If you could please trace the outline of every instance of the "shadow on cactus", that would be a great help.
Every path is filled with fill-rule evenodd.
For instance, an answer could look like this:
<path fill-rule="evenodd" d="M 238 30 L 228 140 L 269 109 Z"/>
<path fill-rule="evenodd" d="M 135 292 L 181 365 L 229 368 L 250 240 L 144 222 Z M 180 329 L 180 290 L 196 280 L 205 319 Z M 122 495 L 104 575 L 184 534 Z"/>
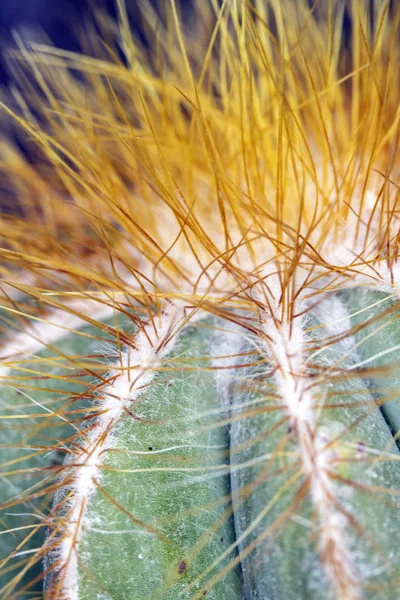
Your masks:
<path fill-rule="evenodd" d="M 15 85 L 1 105 L 3 120 L 18 127 L 36 158 L 30 161 L 6 138 L 0 148 L 0 169 L 18 211 L 0 219 L 1 250 L 0 595 L 5 600 L 199 600 L 397 600 L 400 581 L 400 458 L 398 436 L 400 429 L 399 191 L 400 9 L 390 2 L 272 1 L 194 1 L 194 19 L 186 19 L 178 2 L 140 3 L 141 37 L 132 34 L 127 8 L 117 1 L 118 23 L 99 12 L 95 25 L 88 24 L 84 44 L 89 54 L 74 54 L 35 42 L 12 50 Z"/>

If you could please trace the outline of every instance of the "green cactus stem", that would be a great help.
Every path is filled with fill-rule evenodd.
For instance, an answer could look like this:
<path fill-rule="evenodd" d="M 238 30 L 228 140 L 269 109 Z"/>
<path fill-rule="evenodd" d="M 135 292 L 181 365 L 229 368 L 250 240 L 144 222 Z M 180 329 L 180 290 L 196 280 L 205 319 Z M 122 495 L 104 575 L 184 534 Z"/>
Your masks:
<path fill-rule="evenodd" d="M 354 369 L 360 361 L 358 338 L 362 331 L 352 328 L 350 312 L 355 306 L 350 300 L 361 293 L 357 290 L 346 295 L 331 296 L 293 322 L 292 329 L 278 324 L 262 310 L 253 324 L 259 334 L 247 333 L 238 314 L 236 323 L 208 318 L 184 325 L 171 343 L 171 333 L 181 320 L 163 315 L 157 336 L 142 330 L 129 357 L 130 373 L 114 372 L 109 387 L 100 388 L 107 411 L 89 426 L 85 449 L 69 461 L 80 467 L 71 485 L 56 497 L 56 506 L 62 505 L 59 529 L 50 534 L 52 561 L 63 566 L 47 582 L 48 594 L 67 593 L 72 600 L 161 600 L 209 598 L 213 600 L 319 599 L 324 598 L 357 599 L 396 600 L 400 561 L 396 537 L 390 534 L 400 526 L 400 456 L 393 433 L 372 392 L 370 378 Z M 385 570 L 385 585 L 380 584 L 381 568 Z"/>
<path fill-rule="evenodd" d="M 70 52 L 14 36 L 13 82 L 0 99 L 0 122 L 19 131 L 0 145 L 0 239 L 0 600 L 400 600 L 400 232 L 400 2 L 389 0 L 192 0 L 193 13 L 184 0 L 115 0 L 115 19 L 90 1 L 96 21 L 81 23 L 84 52 Z"/>
<path fill-rule="evenodd" d="M 1 565 L 0 588 L 5 595 L 16 577 L 21 577 L 22 583 L 37 579 L 35 588 L 41 590 L 43 577 L 42 554 L 36 550 L 45 542 L 47 525 L 46 516 L 51 505 L 61 466 L 65 457 L 70 452 L 69 447 L 79 435 L 79 424 L 83 415 L 90 409 L 90 390 L 95 382 L 95 376 L 86 370 L 98 373 L 101 365 L 106 372 L 109 351 L 115 352 L 112 333 L 115 327 L 128 331 L 132 326 L 128 317 L 122 314 L 114 315 L 112 310 L 97 307 L 92 317 L 110 315 L 96 326 L 63 311 L 55 311 L 49 315 L 44 329 L 43 316 L 38 320 L 18 317 L 7 311 L 2 312 L 1 319 L 13 333 L 9 340 L 3 338 L 0 397 L 1 412 L 0 427 L 0 449 L 2 460 L 0 473 L 1 523 L 0 561 Z M 27 310 L 20 301 L 18 312 Z"/>

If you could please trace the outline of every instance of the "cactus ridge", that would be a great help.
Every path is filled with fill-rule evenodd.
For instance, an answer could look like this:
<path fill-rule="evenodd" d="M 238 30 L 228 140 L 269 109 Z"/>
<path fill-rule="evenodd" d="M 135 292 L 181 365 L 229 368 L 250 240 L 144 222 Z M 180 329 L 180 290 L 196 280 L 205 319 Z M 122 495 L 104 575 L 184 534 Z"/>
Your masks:
<path fill-rule="evenodd" d="M 74 472 L 72 482 L 67 484 L 70 489 L 70 498 L 63 507 L 67 517 L 66 526 L 57 532 L 56 545 L 54 549 L 54 539 L 50 539 L 52 550 L 56 558 L 64 567 L 55 591 L 63 596 L 67 593 L 70 600 L 77 600 L 79 596 L 77 586 L 77 549 L 81 535 L 81 529 L 85 516 L 85 508 L 95 488 L 101 481 L 101 472 L 99 468 L 100 457 L 107 449 L 113 434 L 113 430 L 123 414 L 131 414 L 130 408 L 141 392 L 151 381 L 155 370 L 165 354 L 175 342 L 174 328 L 178 322 L 178 310 L 163 314 L 159 328 L 153 323 L 144 326 L 135 339 L 134 346 L 122 354 L 118 363 L 107 379 L 107 383 L 101 387 L 98 393 L 101 395 L 101 414 L 84 435 L 81 445 L 82 449 L 78 455 L 73 457 L 72 462 Z M 69 477 L 70 473 L 66 471 L 65 477 Z"/>
<path fill-rule="evenodd" d="M 304 324 L 298 319 L 289 324 L 285 323 L 277 324 L 273 317 L 277 312 L 276 307 L 271 316 L 267 314 L 264 318 L 265 336 L 268 341 L 266 351 L 272 364 L 276 368 L 275 377 L 278 395 L 287 413 L 288 418 L 297 438 L 299 456 L 302 464 L 302 470 L 307 480 L 310 491 L 311 500 L 318 514 L 319 528 L 319 538 L 318 549 L 322 559 L 326 566 L 333 584 L 337 590 L 337 597 L 357 600 L 361 598 L 360 589 L 353 558 L 346 542 L 346 524 L 342 514 L 337 509 L 337 497 L 334 485 L 329 476 L 329 459 L 319 436 L 314 407 L 316 402 L 307 372 L 307 366 L 304 354 L 307 339 L 304 333 Z"/>

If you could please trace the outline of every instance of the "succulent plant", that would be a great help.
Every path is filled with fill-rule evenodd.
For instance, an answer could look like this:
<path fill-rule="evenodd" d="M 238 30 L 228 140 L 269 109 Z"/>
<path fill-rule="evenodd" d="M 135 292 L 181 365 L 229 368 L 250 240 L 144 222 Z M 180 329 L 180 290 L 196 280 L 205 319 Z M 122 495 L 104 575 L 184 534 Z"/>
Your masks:
<path fill-rule="evenodd" d="M 124 0 L 117 0 L 117 22 L 100 12 L 86 30 L 86 53 L 75 54 L 41 43 L 19 44 L 14 53 L 15 84 L 0 105 L 5 122 L 19 130 L 20 146 L 5 138 L 0 148 L 0 169 L 13 206 L 0 220 L 1 249 L 0 596 L 6 600 L 29 598 L 59 600 L 398 600 L 400 580 L 400 444 L 399 164 L 400 114 L 400 7 L 390 1 L 226 0 L 195 0 L 189 15 L 177 1 L 139 2 L 140 35 L 133 33 Z"/>

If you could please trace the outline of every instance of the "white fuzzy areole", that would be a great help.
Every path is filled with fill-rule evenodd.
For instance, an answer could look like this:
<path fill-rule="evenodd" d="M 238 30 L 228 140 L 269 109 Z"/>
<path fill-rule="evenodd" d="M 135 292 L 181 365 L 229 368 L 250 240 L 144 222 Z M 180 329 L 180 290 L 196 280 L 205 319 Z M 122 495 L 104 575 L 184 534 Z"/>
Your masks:
<path fill-rule="evenodd" d="M 183 309 L 175 307 L 162 315 L 161 322 L 156 332 L 150 322 L 135 338 L 135 349 L 130 349 L 123 353 L 120 362 L 110 374 L 111 383 L 102 389 L 99 405 L 102 411 L 92 428 L 88 430 L 82 442 L 84 446 L 82 452 L 75 456 L 73 472 L 74 478 L 70 488 L 71 497 L 68 502 L 60 531 L 60 541 L 54 553 L 56 561 L 60 563 L 60 573 L 57 584 L 57 597 L 67 600 L 79 600 L 78 548 L 85 526 L 85 511 L 91 497 L 97 488 L 93 480 L 101 481 L 102 472 L 99 467 L 100 455 L 111 445 L 112 433 L 115 425 L 142 392 L 142 388 L 150 383 L 154 376 L 155 370 L 167 353 L 171 351 L 177 340 L 176 330 L 183 315 Z"/>
<path fill-rule="evenodd" d="M 315 401 L 309 388 L 310 380 L 307 376 L 307 367 L 304 355 L 304 347 L 305 339 L 302 318 L 293 319 L 291 324 L 281 323 L 270 315 L 263 315 L 263 327 L 268 339 L 265 343 L 267 355 L 276 368 L 275 378 L 278 392 L 296 435 L 303 472 L 309 480 L 311 499 L 318 516 L 320 534 L 319 539 L 318 550 L 337 597 L 341 600 L 361 600 L 362 595 L 353 558 L 347 543 L 345 519 L 335 506 L 336 490 L 328 474 L 329 464 L 328 452 L 323 450 L 326 443 L 317 426 L 314 409 Z M 278 306 L 272 308 L 278 315 Z"/>

